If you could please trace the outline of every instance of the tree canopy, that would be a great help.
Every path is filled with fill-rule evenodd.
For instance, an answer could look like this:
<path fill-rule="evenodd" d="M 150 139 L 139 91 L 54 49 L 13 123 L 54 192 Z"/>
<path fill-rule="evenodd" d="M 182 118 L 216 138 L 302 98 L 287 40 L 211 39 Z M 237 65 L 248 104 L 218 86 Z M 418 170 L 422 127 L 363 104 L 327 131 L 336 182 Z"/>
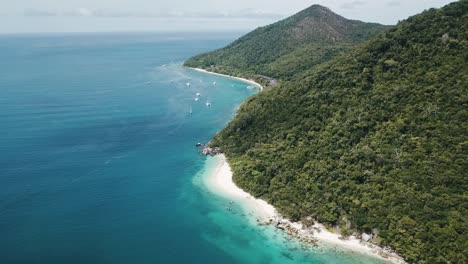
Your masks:
<path fill-rule="evenodd" d="M 468 192 L 468 137 L 468 1 L 462 0 L 438 9 L 431 9 L 410 18 L 374 37 L 364 44 L 356 46 L 324 62 L 301 67 L 278 87 L 266 90 L 247 99 L 240 108 L 237 115 L 224 130 L 217 134 L 211 144 L 223 148 L 234 172 L 234 181 L 243 189 L 270 202 L 283 214 L 293 220 L 300 220 L 309 216 L 329 226 L 340 226 L 345 235 L 353 232 L 374 234 L 373 242 L 394 249 L 408 261 L 420 263 L 468 263 L 468 257 Z M 291 56 L 284 59 L 293 64 L 302 58 Z M 261 71 L 267 71 L 271 64 L 262 64 Z M 220 56 L 216 64 L 225 64 Z"/>
<path fill-rule="evenodd" d="M 295 15 L 273 24 L 259 28 L 244 36 L 222 49 L 196 56 L 185 62 L 186 66 L 203 68 L 217 72 L 231 74 L 256 79 L 263 75 L 278 79 L 290 79 L 297 73 L 328 60 L 340 53 L 349 49 L 357 43 L 362 43 L 389 27 L 374 23 L 369 23 L 353 20 L 349 20 L 334 13 L 327 8 L 319 5 L 313 5 Z"/>

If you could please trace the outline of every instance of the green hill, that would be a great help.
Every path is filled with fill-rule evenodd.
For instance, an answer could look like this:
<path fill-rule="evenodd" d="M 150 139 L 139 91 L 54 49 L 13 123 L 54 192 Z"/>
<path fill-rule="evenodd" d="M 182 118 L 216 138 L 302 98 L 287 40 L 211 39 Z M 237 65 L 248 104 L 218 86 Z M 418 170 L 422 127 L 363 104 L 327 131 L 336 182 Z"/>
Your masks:
<path fill-rule="evenodd" d="M 364 44 L 336 57 L 327 63 L 310 66 L 308 70 L 295 72 L 291 80 L 251 97 L 242 105 L 233 121 L 214 138 L 212 145 L 223 147 L 233 169 L 235 182 L 245 190 L 272 203 L 285 215 L 297 221 L 309 216 L 330 226 L 340 226 L 344 234 L 367 232 L 373 234 L 375 243 L 392 247 L 410 262 L 425 263 L 468 263 L 468 122 L 468 1 L 460 1 L 439 9 L 432 9 L 410 18 Z M 218 65 L 214 54 L 239 54 L 239 60 L 229 65 L 246 65 L 255 73 L 265 74 L 263 66 L 258 73 L 252 61 L 267 62 L 284 49 L 273 43 L 276 39 L 262 43 L 262 50 L 271 47 L 266 53 L 242 49 L 261 31 L 266 36 L 278 36 L 265 33 L 275 28 L 268 27 L 257 30 L 222 50 L 212 54 L 213 61 L 206 63 Z M 345 37 L 323 31 L 303 38 L 312 39 L 320 36 L 329 41 Z M 302 58 L 288 57 L 292 64 Z M 288 19 L 280 23 L 287 26 Z"/>
<path fill-rule="evenodd" d="M 184 66 L 203 68 L 226 74 L 255 78 L 257 74 L 275 78 L 290 79 L 294 74 L 326 61 L 357 44 L 367 40 L 388 27 L 378 24 L 345 19 L 325 7 L 314 5 L 294 15 L 271 25 L 259 28 L 248 34 L 222 49 L 197 56 L 187 61 Z"/>

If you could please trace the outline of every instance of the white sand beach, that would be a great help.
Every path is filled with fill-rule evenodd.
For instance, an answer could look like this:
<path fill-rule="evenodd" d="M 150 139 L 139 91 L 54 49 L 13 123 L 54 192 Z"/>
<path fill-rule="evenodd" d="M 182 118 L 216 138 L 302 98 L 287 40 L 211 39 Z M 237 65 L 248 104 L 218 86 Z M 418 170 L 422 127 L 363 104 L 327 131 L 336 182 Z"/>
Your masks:
<path fill-rule="evenodd" d="M 224 74 L 217 73 L 209 71 L 199 68 L 194 68 L 188 67 L 190 68 L 197 71 L 210 74 L 226 77 L 235 79 L 240 80 L 244 82 L 248 83 L 260 89 L 260 91 L 263 91 L 264 87 L 258 83 L 252 80 L 247 79 Z"/>
<path fill-rule="evenodd" d="M 203 181 L 207 188 L 212 192 L 220 196 L 239 204 L 247 214 L 253 216 L 250 220 L 254 222 L 269 223 L 281 223 L 289 233 L 301 238 L 307 238 L 304 240 L 313 240 L 317 241 L 319 246 L 336 246 L 341 249 L 366 254 L 383 259 L 387 260 L 393 263 L 406 263 L 403 259 L 395 253 L 352 236 L 343 240 L 340 235 L 329 231 L 322 225 L 317 223 L 305 230 L 300 222 L 293 223 L 281 216 L 272 205 L 261 199 L 257 199 L 248 193 L 236 186 L 232 179 L 232 171 L 224 155 L 219 155 L 212 158 L 216 159 L 216 166 L 211 173 L 207 174 Z"/>

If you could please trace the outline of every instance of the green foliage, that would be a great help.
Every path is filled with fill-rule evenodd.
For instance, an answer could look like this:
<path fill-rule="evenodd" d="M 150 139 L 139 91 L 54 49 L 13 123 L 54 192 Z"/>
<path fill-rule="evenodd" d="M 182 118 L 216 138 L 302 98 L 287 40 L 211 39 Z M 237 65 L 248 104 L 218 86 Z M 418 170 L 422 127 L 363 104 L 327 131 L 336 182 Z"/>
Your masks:
<path fill-rule="evenodd" d="M 468 257 L 468 174 L 468 54 L 468 1 L 460 1 L 437 10 L 433 9 L 412 17 L 366 43 L 334 58 L 328 62 L 310 66 L 276 88 L 267 90 L 249 98 L 240 108 L 237 116 L 215 138 L 212 144 L 222 146 L 233 168 L 235 182 L 245 190 L 272 203 L 285 215 L 296 221 L 310 216 L 329 226 L 340 226 L 345 234 L 352 231 L 373 233 L 375 243 L 394 248 L 410 262 L 425 263 L 468 263 Z"/>
<path fill-rule="evenodd" d="M 313 66 L 324 62 L 332 58 L 341 52 L 348 50 L 356 43 L 360 43 L 379 33 L 388 27 L 377 24 L 348 20 L 335 14 L 325 7 L 315 5 L 291 17 L 268 26 L 261 27 L 234 42 L 225 48 L 196 56 L 185 62 L 185 66 L 204 68 L 217 72 L 256 79 L 256 75 L 263 75 L 280 79 L 291 79 L 295 73 L 303 71 Z"/>

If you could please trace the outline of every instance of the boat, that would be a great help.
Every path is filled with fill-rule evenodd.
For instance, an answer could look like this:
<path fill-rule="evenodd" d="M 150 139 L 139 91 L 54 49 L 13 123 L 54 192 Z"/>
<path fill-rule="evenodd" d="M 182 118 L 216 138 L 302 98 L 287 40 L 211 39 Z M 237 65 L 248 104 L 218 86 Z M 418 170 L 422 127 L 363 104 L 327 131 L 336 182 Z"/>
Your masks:
<path fill-rule="evenodd" d="M 190 106 L 189 114 L 192 115 L 193 111 L 192 110 L 192 106 Z"/>
<path fill-rule="evenodd" d="M 211 103 L 207 101 L 205 104 L 208 108 L 209 107 L 211 106 Z"/>
<path fill-rule="evenodd" d="M 196 101 L 199 101 L 199 98 L 197 97 L 193 99 Z"/>
<path fill-rule="evenodd" d="M 215 86 L 216 85 L 216 81 L 212 83 L 214 84 L 213 85 Z"/>
<path fill-rule="evenodd" d="M 196 93 L 197 98 L 198 97 L 201 96 L 201 93 Z"/>
<path fill-rule="evenodd" d="M 188 81 L 186 84 L 189 88 L 190 84 Z"/>

